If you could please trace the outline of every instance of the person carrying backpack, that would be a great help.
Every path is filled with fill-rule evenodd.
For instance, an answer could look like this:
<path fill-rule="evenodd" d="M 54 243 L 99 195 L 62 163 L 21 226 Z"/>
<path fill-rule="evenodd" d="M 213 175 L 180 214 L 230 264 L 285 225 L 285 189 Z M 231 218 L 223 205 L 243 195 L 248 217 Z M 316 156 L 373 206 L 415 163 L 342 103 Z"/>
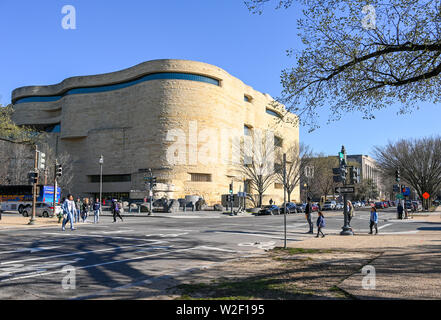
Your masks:
<path fill-rule="evenodd" d="M 114 222 L 115 224 L 116 220 L 117 215 L 121 220 L 122 222 L 123 220 L 123 219 L 120 214 L 120 211 L 119 206 L 116 200 L 117 199 L 113 199 L 112 204 L 112 208 L 111 206 L 113 213 Z"/>
<path fill-rule="evenodd" d="M 322 227 L 323 229 L 326 225 L 324 216 L 322 212 L 320 210 L 318 213 L 317 225 L 318 229 L 317 236 L 316 236 L 318 239 L 320 232 L 322 235 L 322 237 L 325 237 L 325 235 L 322 231 Z"/>

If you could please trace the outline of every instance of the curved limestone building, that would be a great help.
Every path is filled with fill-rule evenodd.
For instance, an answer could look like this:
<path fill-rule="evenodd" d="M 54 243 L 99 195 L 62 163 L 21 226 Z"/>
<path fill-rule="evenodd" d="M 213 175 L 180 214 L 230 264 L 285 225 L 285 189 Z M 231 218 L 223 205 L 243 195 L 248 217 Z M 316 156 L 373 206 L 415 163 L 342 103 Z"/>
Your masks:
<path fill-rule="evenodd" d="M 220 203 L 221 195 L 229 192 L 229 183 L 234 182 L 234 192 L 249 190 L 246 179 L 233 160 L 237 153 L 234 149 L 234 135 L 250 135 L 251 131 L 271 129 L 274 133 L 277 148 L 285 148 L 299 139 L 298 128 L 291 123 L 297 118 L 286 112 L 282 106 L 273 103 L 273 99 L 267 94 L 260 93 L 218 67 L 204 63 L 184 60 L 154 60 L 120 71 L 106 74 L 68 78 L 57 85 L 21 87 L 12 92 L 12 101 L 15 110 L 14 121 L 20 125 L 31 125 L 51 133 L 55 139 L 57 152 L 67 152 L 73 157 L 74 175 L 71 191 L 76 195 L 95 195 L 99 194 L 100 155 L 104 156 L 103 173 L 103 197 L 144 198 L 146 189 L 144 178 L 150 167 L 157 180 L 156 196 L 166 195 L 170 198 L 182 198 L 186 195 L 199 195 L 204 197 L 209 204 Z M 265 193 L 265 203 L 271 198 L 279 204 L 283 198 L 283 188 L 275 181 Z M 291 198 L 299 200 L 299 191 L 296 187 Z"/>

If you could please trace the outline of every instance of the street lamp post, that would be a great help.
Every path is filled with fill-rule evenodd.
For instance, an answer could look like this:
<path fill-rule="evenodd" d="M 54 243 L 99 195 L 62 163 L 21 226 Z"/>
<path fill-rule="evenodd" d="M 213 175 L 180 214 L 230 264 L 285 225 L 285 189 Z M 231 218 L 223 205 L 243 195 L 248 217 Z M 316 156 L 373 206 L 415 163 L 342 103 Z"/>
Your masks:
<path fill-rule="evenodd" d="M 348 216 L 349 215 L 347 203 L 347 195 L 348 194 L 344 193 L 343 199 L 344 207 L 344 225 L 342 228 L 342 232 L 341 230 L 340 235 L 353 235 L 352 229 L 349 225 L 349 221 Z M 346 158 L 346 152 L 344 146 L 342 146 L 341 153 L 343 156 L 341 160 L 340 165 L 341 170 L 344 170 L 345 174 L 344 173 L 345 178 L 343 181 L 343 186 L 347 186 L 347 173 L 346 169 L 347 165 Z"/>
<path fill-rule="evenodd" d="M 100 168 L 100 197 L 99 195 L 100 203 L 100 213 L 102 213 L 102 175 L 103 159 L 103 155 L 101 155 L 99 160 Z"/>

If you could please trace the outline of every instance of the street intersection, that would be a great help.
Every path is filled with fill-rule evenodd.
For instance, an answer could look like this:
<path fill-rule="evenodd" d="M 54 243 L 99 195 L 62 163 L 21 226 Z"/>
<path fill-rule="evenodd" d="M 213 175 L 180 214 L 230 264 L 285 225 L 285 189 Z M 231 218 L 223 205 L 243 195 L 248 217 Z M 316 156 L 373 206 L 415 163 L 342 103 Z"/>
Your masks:
<path fill-rule="evenodd" d="M 169 215 L 146 217 L 125 217 L 124 222 L 112 223 L 111 217 L 103 216 L 100 224 L 76 224 L 77 230 L 71 231 L 67 228 L 64 233 L 59 227 L 46 227 L 24 230 L 0 230 L 0 299 L 85 299 L 110 297 L 118 291 L 119 297 L 129 299 L 139 297 L 139 285 L 144 287 L 143 297 L 155 296 L 157 291 L 169 287 L 177 276 L 186 274 L 237 258 L 264 253 L 268 249 L 284 244 L 284 228 L 283 215 L 275 216 L 231 216 L 210 212 L 185 215 Z M 379 235 L 384 234 L 412 234 L 424 229 L 425 223 L 421 221 L 405 220 L 396 220 L 395 208 L 379 211 Z M 316 236 L 305 233 L 308 229 L 303 213 L 287 215 L 287 241 L 290 246 L 296 247 L 295 243 Z M 369 233 L 369 209 L 359 209 L 351 223 L 355 234 Z M 325 234 L 338 234 L 343 224 L 343 214 L 333 211 L 325 211 L 327 226 Z"/>

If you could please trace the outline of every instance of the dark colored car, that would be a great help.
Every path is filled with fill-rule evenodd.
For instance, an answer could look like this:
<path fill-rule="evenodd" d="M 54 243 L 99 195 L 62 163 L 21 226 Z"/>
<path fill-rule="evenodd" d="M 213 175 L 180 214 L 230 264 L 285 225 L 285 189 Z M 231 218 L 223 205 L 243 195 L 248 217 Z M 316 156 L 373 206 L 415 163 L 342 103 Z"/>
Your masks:
<path fill-rule="evenodd" d="M 297 213 L 297 206 L 296 204 L 291 202 L 287 202 L 286 204 L 287 214 L 293 213 Z M 284 213 L 285 208 L 283 203 L 282 206 L 280 208 L 280 213 Z"/>
<path fill-rule="evenodd" d="M 265 206 L 256 214 L 259 215 L 276 215 L 280 214 L 280 209 L 278 206 L 274 205 L 267 205 L 269 206 Z"/>
<path fill-rule="evenodd" d="M 384 209 L 384 203 L 382 202 L 375 202 L 375 208 L 378 209 Z"/>
<path fill-rule="evenodd" d="M 297 208 L 297 212 L 301 213 L 305 211 L 306 204 L 304 203 L 298 203 L 296 204 Z"/>

